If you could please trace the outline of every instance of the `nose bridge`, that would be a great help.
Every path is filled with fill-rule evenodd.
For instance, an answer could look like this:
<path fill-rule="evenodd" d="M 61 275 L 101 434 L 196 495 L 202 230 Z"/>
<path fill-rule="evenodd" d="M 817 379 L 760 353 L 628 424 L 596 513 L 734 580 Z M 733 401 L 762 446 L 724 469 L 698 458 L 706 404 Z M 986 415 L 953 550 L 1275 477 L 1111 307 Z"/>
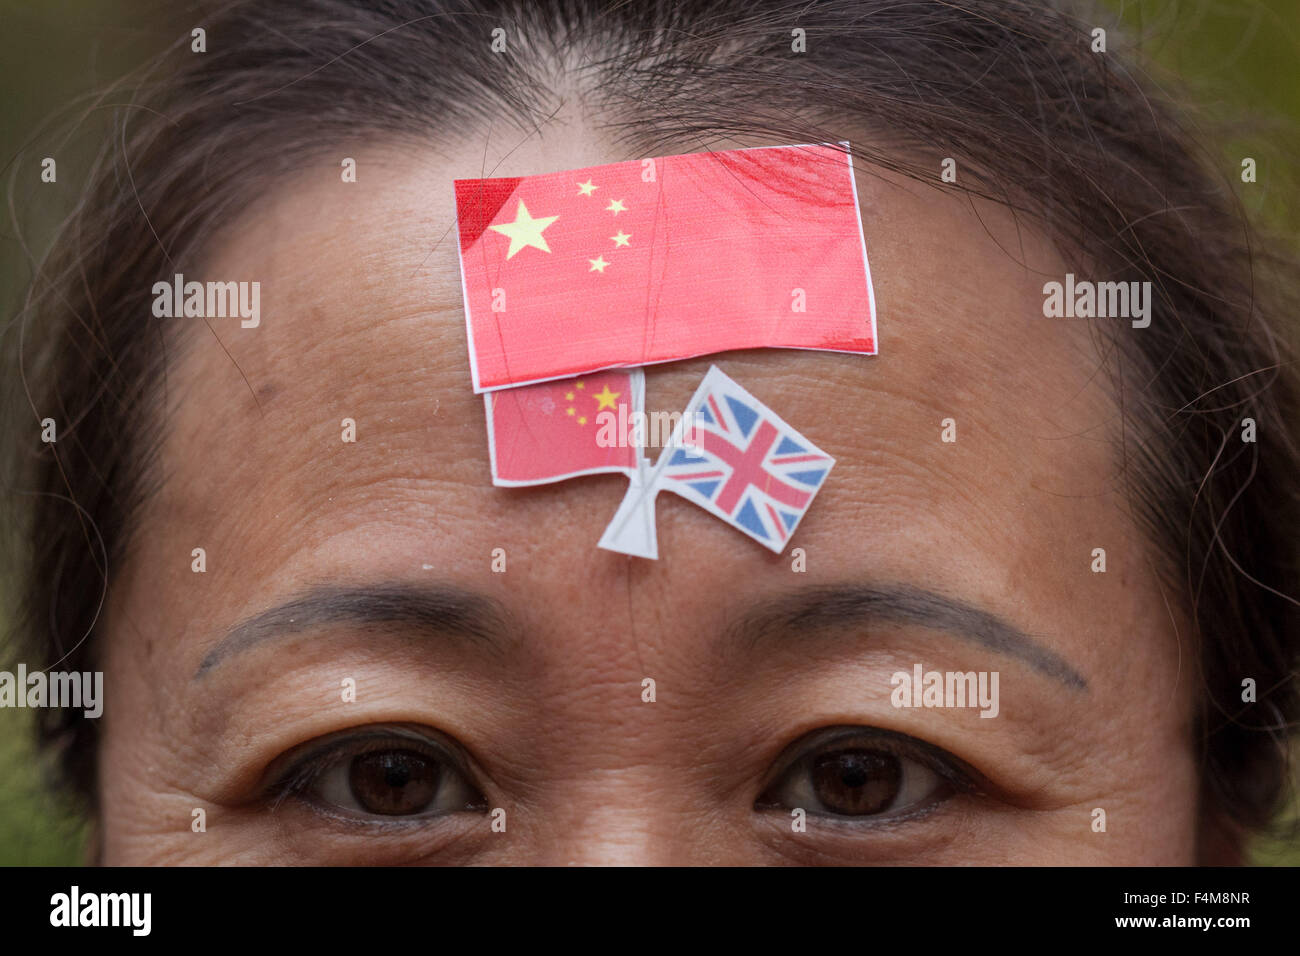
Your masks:
<path fill-rule="evenodd" d="M 681 826 L 692 799 L 686 777 L 678 771 L 682 733 L 679 710 L 643 700 L 635 670 L 627 669 L 614 680 L 590 680 L 581 692 L 571 692 L 547 729 L 550 772 L 535 818 L 539 861 L 551 865 L 664 865 L 681 856 L 674 844 L 687 828 Z"/>
<path fill-rule="evenodd" d="M 671 782 L 662 778 L 668 768 L 650 763 L 619 769 L 588 769 L 555 796 L 555 803 L 543 813 L 550 819 L 541 824 L 546 835 L 538 862 L 547 865 L 665 865 L 682 860 L 684 847 L 677 845 L 689 828 L 684 826 L 683 811 L 673 798 Z"/>
<path fill-rule="evenodd" d="M 694 854 L 696 822 L 702 810 L 698 783 L 690 772 L 699 706 L 692 693 L 696 653 L 667 639 L 670 634 L 692 643 L 700 625 L 694 603 L 675 600 L 661 568 L 631 576 L 621 575 L 592 583 L 567 609 L 561 626 L 550 620 L 540 642 L 547 648 L 562 646 L 582 659 L 582 667 L 546 665 L 539 670 L 541 701 L 533 728 L 536 752 L 547 766 L 531 768 L 535 786 L 526 811 L 527 857 L 540 865 L 665 865 L 686 863 Z"/>

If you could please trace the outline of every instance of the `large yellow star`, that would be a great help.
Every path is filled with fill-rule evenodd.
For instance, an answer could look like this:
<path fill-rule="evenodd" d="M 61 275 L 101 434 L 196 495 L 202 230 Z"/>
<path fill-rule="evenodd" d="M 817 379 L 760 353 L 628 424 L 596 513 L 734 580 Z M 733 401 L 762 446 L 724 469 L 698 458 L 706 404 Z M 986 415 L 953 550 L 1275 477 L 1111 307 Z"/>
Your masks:
<path fill-rule="evenodd" d="M 488 226 L 490 229 L 507 236 L 511 241 L 507 254 L 507 260 L 526 247 L 531 246 L 549 253 L 549 248 L 542 234 L 543 230 L 560 217 L 556 216 L 533 218 L 522 200 L 518 204 L 515 220 L 512 222 Z"/>
<path fill-rule="evenodd" d="M 602 392 L 594 394 L 593 398 L 597 399 L 598 405 L 597 411 L 607 408 L 612 410 L 616 408 L 615 402 L 621 393 L 611 391 L 607 383 L 603 388 Z"/>

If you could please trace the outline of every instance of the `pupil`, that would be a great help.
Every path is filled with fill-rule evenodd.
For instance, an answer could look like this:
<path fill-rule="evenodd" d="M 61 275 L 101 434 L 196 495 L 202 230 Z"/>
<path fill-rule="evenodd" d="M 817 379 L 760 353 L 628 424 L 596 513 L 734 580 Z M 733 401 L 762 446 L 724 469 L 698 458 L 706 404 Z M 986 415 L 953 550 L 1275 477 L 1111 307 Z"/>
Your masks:
<path fill-rule="evenodd" d="M 413 751 L 395 750 L 359 755 L 352 760 L 349 770 L 349 786 L 354 797 L 362 808 L 370 813 L 388 815 L 407 815 L 421 812 L 428 806 L 436 793 L 440 775 L 439 765 L 429 757 Z"/>
<path fill-rule="evenodd" d="M 865 784 L 868 778 L 866 769 L 856 762 L 852 763 L 845 762 L 842 767 L 841 774 L 841 781 L 845 786 L 853 788 L 860 787 Z"/>
<path fill-rule="evenodd" d="M 898 758 L 891 754 L 866 750 L 844 750 L 821 755 L 813 762 L 812 773 L 814 792 L 823 805 L 831 812 L 848 815 L 864 815 L 880 813 L 888 809 L 897 798 L 902 780 L 902 767 Z"/>

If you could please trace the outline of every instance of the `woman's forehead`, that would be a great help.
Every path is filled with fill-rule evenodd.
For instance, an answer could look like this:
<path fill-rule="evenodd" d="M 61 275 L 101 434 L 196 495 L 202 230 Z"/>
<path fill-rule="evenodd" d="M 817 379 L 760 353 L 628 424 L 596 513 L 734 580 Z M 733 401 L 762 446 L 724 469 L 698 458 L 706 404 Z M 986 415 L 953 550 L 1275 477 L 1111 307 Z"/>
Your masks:
<path fill-rule="evenodd" d="M 222 391 L 234 377 L 243 393 L 224 396 L 221 408 L 255 414 L 297 399 L 315 406 L 323 396 L 416 412 L 431 397 L 439 408 L 481 414 L 481 400 L 469 390 L 469 361 L 455 231 L 452 179 L 482 174 L 482 153 L 444 156 L 396 151 L 361 157 L 357 182 L 343 182 L 325 166 L 274 189 L 214 244 L 199 279 L 261 282 L 261 314 L 256 328 L 244 328 L 238 320 L 175 320 L 191 348 L 177 374 Z M 1109 421 L 1114 412 L 1085 323 L 1043 317 L 1043 282 L 1067 271 L 1053 245 L 993 203 L 973 208 L 969 202 L 868 167 L 856 177 L 878 307 L 881 357 L 843 356 L 787 349 L 748 353 L 778 413 L 812 400 L 821 421 L 888 427 L 880 402 L 926 405 L 949 415 L 1044 415 L 1062 419 L 1071 429 L 1087 418 Z M 516 147 L 487 173 L 545 168 L 543 164 L 620 158 L 586 149 L 559 150 L 545 137 Z M 665 409 L 681 408 L 699 376 L 691 363 L 674 363 L 649 368 L 651 399 L 661 389 Z"/>
<path fill-rule="evenodd" d="M 618 476 L 583 478 L 544 488 L 504 489 L 491 484 L 483 399 L 472 392 L 454 234 L 451 179 L 480 173 L 452 157 L 377 154 L 360 160 L 355 184 L 323 172 L 277 189 L 213 250 L 200 279 L 261 282 L 261 317 L 251 329 L 232 319 L 195 320 L 171 377 L 173 402 L 161 440 L 168 479 L 144 517 L 148 533 L 206 542 L 217 552 L 241 556 L 225 587 L 213 589 L 214 616 L 230 625 L 290 587 L 363 571 L 375 578 L 429 575 L 427 569 L 479 568 L 494 547 L 552 554 L 560 565 L 590 570 L 625 560 L 595 547 L 627 484 Z M 647 372 L 647 410 L 679 411 L 712 361 L 838 461 L 793 542 L 830 569 L 969 589 L 966 599 L 1001 604 L 1024 585 L 1021 572 L 1054 566 L 1063 540 L 1086 556 L 1088 533 L 1132 536 L 1116 505 L 1114 449 L 1108 440 L 1114 409 L 1084 328 L 1042 317 L 1042 275 L 1065 272 L 1054 249 L 995 208 L 976 210 L 939 192 L 860 172 L 857 178 L 879 314 L 879 357 L 787 350 L 753 350 L 652 367 Z M 750 540 L 687 504 L 660 500 L 660 565 L 644 573 L 670 581 L 703 568 L 758 593 L 789 568 Z M 1021 627 L 1058 629 L 1072 602 L 1073 575 L 1034 574 L 1035 600 L 1015 609 Z M 565 160 L 561 153 L 520 149 L 511 158 L 517 167 Z M 564 577 L 533 578 L 525 587 L 564 589 Z"/>

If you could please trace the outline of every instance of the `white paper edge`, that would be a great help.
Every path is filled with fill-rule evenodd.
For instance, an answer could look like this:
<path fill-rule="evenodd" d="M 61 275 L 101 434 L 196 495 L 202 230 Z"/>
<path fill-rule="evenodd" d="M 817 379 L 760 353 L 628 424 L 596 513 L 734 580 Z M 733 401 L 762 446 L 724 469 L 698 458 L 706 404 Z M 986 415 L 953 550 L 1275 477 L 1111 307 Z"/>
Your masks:
<path fill-rule="evenodd" d="M 786 350 L 824 352 L 869 356 L 877 354 L 857 349 L 834 348 L 825 346 L 763 345 L 753 345 L 720 351 L 691 352 L 670 358 L 627 364 L 616 364 L 597 367 L 584 367 L 583 371 L 565 373 L 550 377 L 483 388 L 475 388 L 475 393 L 485 395 L 518 387 L 562 380 L 611 370 L 640 368 L 662 364 L 684 361 L 709 355 L 726 355 L 730 353 L 772 348 Z M 878 345 L 873 336 L 873 345 Z"/>
<path fill-rule="evenodd" d="M 862 219 L 851 152 L 851 144 L 847 141 L 840 141 L 845 148 L 851 190 L 853 197 L 862 250 L 862 258 L 866 280 L 869 302 L 871 335 L 873 348 L 871 352 L 857 354 L 876 355 L 880 352 L 876 316 L 876 306 Z"/>
<path fill-rule="evenodd" d="M 637 474 L 632 477 L 628 488 L 598 541 L 598 547 L 611 552 L 651 560 L 658 560 L 658 551 L 655 503 L 659 490 L 653 486 L 653 477 L 648 481 L 641 480 L 654 473 L 647 458 L 641 457 L 638 462 Z M 615 539 L 625 542 L 624 525 L 639 511 L 641 522 L 634 543 L 640 547 L 631 548 L 615 546 Z M 627 511 L 623 522 L 616 527 L 619 517 Z M 639 504 L 639 509 L 632 508 Z"/>
<path fill-rule="evenodd" d="M 475 394 L 483 391 L 479 385 L 479 375 L 472 323 L 471 313 L 463 257 L 463 251 L 460 244 L 459 219 L 458 214 L 454 226 L 457 241 L 458 263 L 461 280 L 462 296 L 465 314 L 465 318 L 472 384 Z"/>

